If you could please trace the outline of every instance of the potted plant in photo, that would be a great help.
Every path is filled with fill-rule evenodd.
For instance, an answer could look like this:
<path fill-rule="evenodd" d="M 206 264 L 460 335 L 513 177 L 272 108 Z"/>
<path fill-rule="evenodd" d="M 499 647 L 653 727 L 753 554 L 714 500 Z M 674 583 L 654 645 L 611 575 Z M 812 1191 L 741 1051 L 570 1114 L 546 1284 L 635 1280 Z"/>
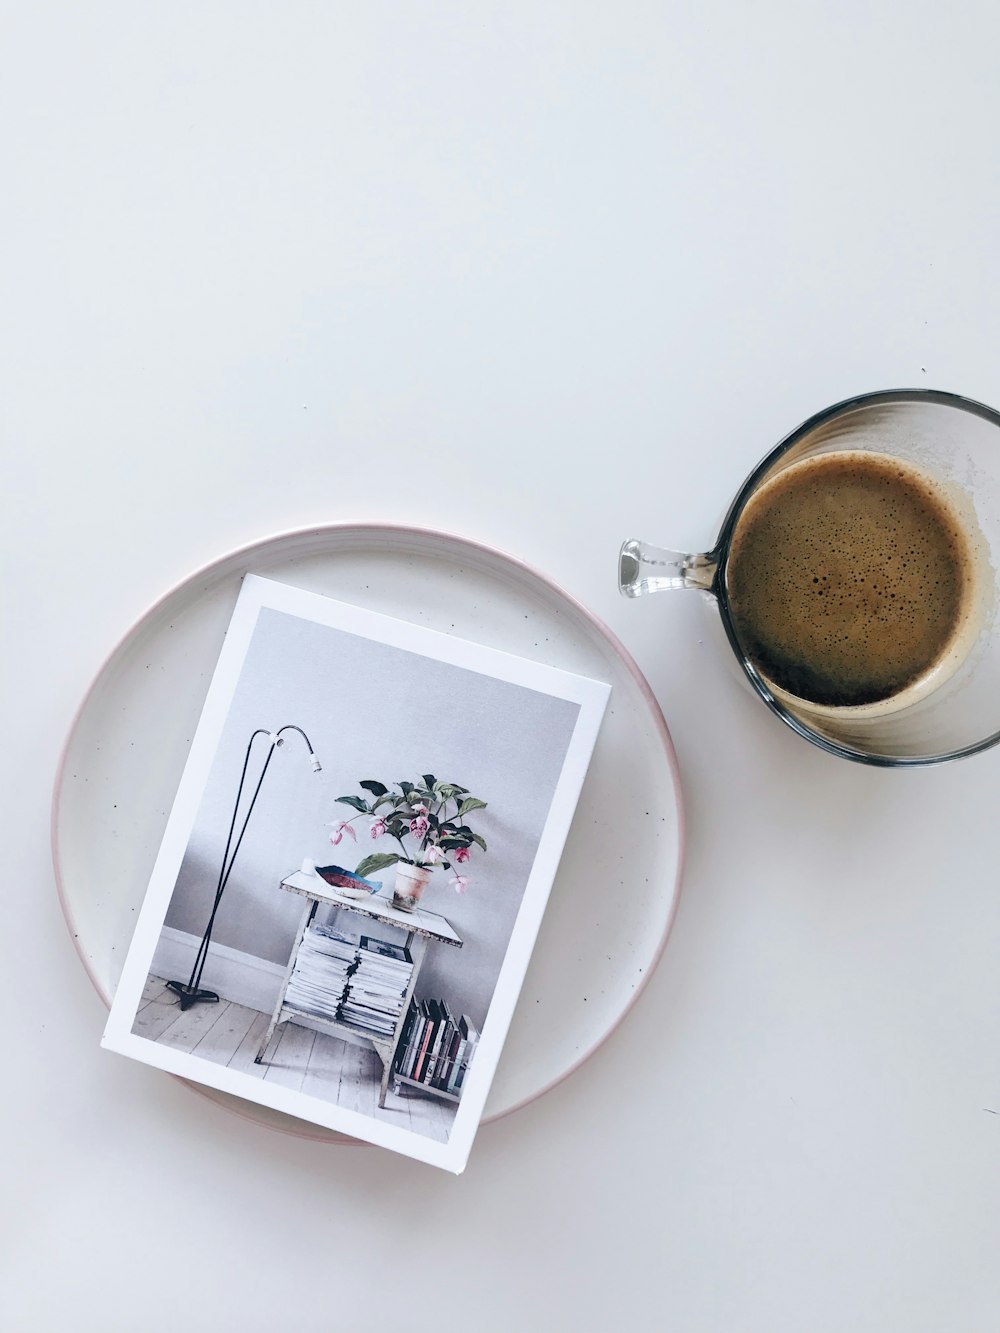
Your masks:
<path fill-rule="evenodd" d="M 471 881 L 462 868 L 470 861 L 473 844 L 486 852 L 486 842 L 466 821 L 474 812 L 487 808 L 487 804 L 456 783 L 438 781 L 432 774 L 423 774 L 419 783 L 402 781 L 392 787 L 372 779 L 360 781 L 358 785 L 369 797 L 353 795 L 338 796 L 337 802 L 351 807 L 358 813 L 333 825 L 330 841 L 338 846 L 345 837 L 358 841 L 354 823 L 367 816 L 370 840 L 390 839 L 398 843 L 399 850 L 375 851 L 362 858 L 354 873 L 364 878 L 393 865 L 396 869 L 393 903 L 402 910 L 413 911 L 436 867 L 455 872 L 449 882 L 457 892 L 463 892 Z"/>

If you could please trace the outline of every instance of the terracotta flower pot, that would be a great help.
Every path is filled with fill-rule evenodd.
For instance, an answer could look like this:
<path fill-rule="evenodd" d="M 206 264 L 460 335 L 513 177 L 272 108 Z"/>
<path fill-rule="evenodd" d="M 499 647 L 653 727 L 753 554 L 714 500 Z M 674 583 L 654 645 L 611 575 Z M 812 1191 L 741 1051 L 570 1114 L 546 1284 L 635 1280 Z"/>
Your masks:
<path fill-rule="evenodd" d="M 417 907 L 424 889 L 432 876 L 434 870 L 430 867 L 419 867 L 401 862 L 396 865 L 393 898 L 393 905 L 402 911 L 411 911 Z"/>

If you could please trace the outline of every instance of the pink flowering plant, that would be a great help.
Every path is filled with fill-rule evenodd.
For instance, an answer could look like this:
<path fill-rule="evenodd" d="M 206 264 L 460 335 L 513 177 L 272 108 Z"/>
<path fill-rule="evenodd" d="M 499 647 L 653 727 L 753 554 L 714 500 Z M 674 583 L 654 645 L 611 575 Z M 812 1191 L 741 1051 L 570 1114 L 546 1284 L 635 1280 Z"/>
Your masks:
<path fill-rule="evenodd" d="M 337 802 L 353 808 L 357 814 L 334 824 L 330 839 L 336 846 L 346 837 L 357 842 L 357 833 L 353 826 L 359 819 L 368 818 L 368 835 L 374 842 L 388 837 L 398 843 L 399 851 L 375 851 L 364 857 L 354 872 L 363 877 L 400 862 L 418 867 L 451 869 L 469 862 L 473 845 L 487 851 L 486 841 L 467 822 L 469 814 L 487 808 L 487 804 L 456 783 L 438 781 L 432 774 L 423 774 L 420 783 L 401 781 L 391 788 L 375 780 L 364 780 L 358 784 L 369 796 L 346 795 L 337 798 Z M 456 872 L 452 882 L 458 892 L 463 892 L 470 881 L 468 875 Z"/>

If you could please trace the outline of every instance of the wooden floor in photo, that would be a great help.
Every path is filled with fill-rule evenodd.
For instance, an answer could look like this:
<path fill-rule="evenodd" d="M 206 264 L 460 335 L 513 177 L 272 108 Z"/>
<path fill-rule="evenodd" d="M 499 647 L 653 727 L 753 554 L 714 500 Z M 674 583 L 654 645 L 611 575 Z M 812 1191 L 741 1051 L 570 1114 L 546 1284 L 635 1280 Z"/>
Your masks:
<path fill-rule="evenodd" d="M 288 1022 L 276 1029 L 261 1064 L 254 1064 L 254 1057 L 265 1034 L 271 1015 L 226 1000 L 200 1004 L 182 1013 L 176 995 L 167 989 L 165 979 L 149 976 L 132 1028 L 135 1034 L 220 1065 L 233 1068 L 441 1142 L 447 1142 L 456 1108 L 410 1088 L 394 1095 L 391 1082 L 384 1109 L 377 1106 L 382 1067 L 375 1051 Z"/>

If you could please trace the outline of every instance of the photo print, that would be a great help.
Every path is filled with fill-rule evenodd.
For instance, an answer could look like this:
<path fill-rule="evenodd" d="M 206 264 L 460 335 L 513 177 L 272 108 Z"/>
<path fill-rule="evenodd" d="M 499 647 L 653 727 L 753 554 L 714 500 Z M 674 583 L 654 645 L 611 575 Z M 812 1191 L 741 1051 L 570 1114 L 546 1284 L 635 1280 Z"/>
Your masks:
<path fill-rule="evenodd" d="M 479 1122 L 606 706 L 609 686 L 269 579 L 245 577 L 159 851 L 103 1040 L 104 1047 L 193 1080 L 449 1169 L 462 1171 Z"/>

